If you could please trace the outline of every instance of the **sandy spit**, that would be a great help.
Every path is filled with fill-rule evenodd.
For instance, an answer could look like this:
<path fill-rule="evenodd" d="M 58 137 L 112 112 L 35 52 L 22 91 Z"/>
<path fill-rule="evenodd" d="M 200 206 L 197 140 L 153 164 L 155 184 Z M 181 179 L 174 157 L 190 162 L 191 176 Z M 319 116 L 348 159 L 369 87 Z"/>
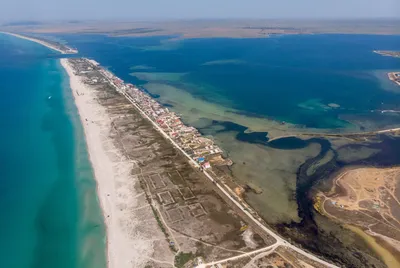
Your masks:
<path fill-rule="evenodd" d="M 105 221 L 107 233 L 107 259 L 109 268 L 144 267 L 147 260 L 146 256 L 151 256 L 154 250 L 151 241 L 145 241 L 142 234 L 135 227 L 140 225 L 140 219 L 135 217 L 131 213 L 120 210 L 122 206 L 134 207 L 137 200 L 130 197 L 141 194 L 136 192 L 129 187 L 134 179 L 129 174 L 132 164 L 128 162 L 120 161 L 116 164 L 107 152 L 116 150 L 108 138 L 111 127 L 111 121 L 104 107 L 95 100 L 95 91 L 81 81 L 81 77 L 75 75 L 74 72 L 67 59 L 61 59 L 61 64 L 69 75 L 70 88 L 73 92 L 74 99 L 78 110 L 84 131 L 90 159 L 94 171 L 95 179 L 97 183 L 97 193 L 103 213 Z M 126 193 L 129 192 L 130 199 L 121 199 L 121 191 Z M 106 144 L 109 148 L 104 148 Z"/>
<path fill-rule="evenodd" d="M 28 37 L 13 33 L 5 32 L 0 32 L 1 33 L 10 35 L 23 39 L 38 43 L 51 49 L 60 52 L 62 54 L 66 54 L 65 52 L 59 49 L 54 46 L 53 46 L 49 43 L 36 39 Z"/>

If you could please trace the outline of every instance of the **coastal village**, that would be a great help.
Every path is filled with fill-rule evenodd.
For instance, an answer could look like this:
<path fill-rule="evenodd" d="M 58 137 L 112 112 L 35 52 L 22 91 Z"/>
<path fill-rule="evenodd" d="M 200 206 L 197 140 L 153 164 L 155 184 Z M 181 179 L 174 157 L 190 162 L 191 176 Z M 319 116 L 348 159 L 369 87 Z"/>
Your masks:
<path fill-rule="evenodd" d="M 87 74 L 96 69 L 104 77 L 98 76 L 90 76 L 86 82 L 89 84 L 94 84 L 108 82 L 120 92 L 129 95 L 136 105 L 162 129 L 166 133 L 195 161 L 201 166 L 201 169 L 209 169 L 213 165 L 232 165 L 232 161 L 221 156 L 223 152 L 218 146 L 214 144 L 213 140 L 202 136 L 196 128 L 185 125 L 177 114 L 164 107 L 147 94 L 132 84 L 126 83 L 106 69 L 100 67 L 99 63 L 93 60 L 87 59 L 79 59 L 80 67 L 77 74 Z"/>

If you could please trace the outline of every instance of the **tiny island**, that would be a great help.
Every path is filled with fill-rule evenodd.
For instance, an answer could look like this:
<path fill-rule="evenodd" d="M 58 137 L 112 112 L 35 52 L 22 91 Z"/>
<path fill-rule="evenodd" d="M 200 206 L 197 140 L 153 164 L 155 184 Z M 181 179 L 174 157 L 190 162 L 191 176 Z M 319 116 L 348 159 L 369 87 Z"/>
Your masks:
<path fill-rule="evenodd" d="M 400 58 L 400 51 L 396 51 L 380 50 L 374 50 L 373 52 L 380 55 L 390 57 Z M 388 75 L 389 80 L 393 81 L 395 83 L 400 86 L 400 72 L 389 72 Z"/>
<path fill-rule="evenodd" d="M 380 55 L 385 56 L 400 58 L 400 51 L 396 51 L 380 50 L 374 50 L 373 52 Z"/>

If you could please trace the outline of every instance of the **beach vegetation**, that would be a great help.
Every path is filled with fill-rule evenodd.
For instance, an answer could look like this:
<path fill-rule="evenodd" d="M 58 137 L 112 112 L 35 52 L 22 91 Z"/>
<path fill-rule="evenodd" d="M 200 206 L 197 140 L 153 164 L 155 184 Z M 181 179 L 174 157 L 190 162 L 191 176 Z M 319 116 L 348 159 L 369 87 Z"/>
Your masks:
<path fill-rule="evenodd" d="M 195 255 L 191 252 L 187 253 L 183 252 L 181 252 L 175 256 L 175 266 L 179 268 L 184 267 L 185 264 L 191 260 L 194 259 Z"/>
<path fill-rule="evenodd" d="M 152 202 L 151 198 L 146 190 L 145 184 L 146 183 L 141 180 L 140 179 L 140 184 L 143 190 L 145 191 L 146 199 L 150 206 L 152 210 L 154 216 L 161 230 L 164 234 L 169 245 L 169 247 L 173 252 L 177 252 L 177 250 L 175 247 L 174 243 L 171 241 L 170 236 L 165 227 L 161 219 L 158 211 L 154 206 Z"/>

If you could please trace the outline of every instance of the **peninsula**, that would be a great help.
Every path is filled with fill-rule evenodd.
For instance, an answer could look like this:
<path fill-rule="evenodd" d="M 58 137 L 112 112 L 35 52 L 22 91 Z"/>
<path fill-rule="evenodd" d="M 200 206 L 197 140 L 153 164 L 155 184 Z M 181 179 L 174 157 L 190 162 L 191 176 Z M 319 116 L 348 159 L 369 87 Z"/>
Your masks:
<path fill-rule="evenodd" d="M 209 139 L 201 136 L 197 130 L 182 123 L 178 115 L 171 112 L 134 85 L 126 83 L 93 60 L 85 58 L 61 59 L 61 63 L 69 76 L 71 87 L 85 133 L 89 153 L 98 186 L 98 194 L 107 227 L 108 267 L 114 268 L 137 267 L 219 267 L 223 265 L 227 267 L 262 266 L 274 265 L 278 267 L 337 267 L 305 251 L 273 232 L 258 215 L 232 188 L 232 178 L 223 170 L 231 161 L 222 157 L 222 150 Z M 27 39 L 41 44 L 65 54 L 75 50 L 38 39 L 27 37 Z"/>
<path fill-rule="evenodd" d="M 59 52 L 63 54 L 75 54 L 79 52 L 76 49 L 72 48 L 60 43 L 41 38 L 41 37 L 25 35 L 9 32 L 0 32 L 1 33 L 10 35 L 23 39 L 35 42 L 47 47 L 51 49 Z"/>
<path fill-rule="evenodd" d="M 400 58 L 400 51 L 395 51 L 379 50 L 374 50 L 373 52 L 383 56 L 387 56 L 392 57 Z"/>

